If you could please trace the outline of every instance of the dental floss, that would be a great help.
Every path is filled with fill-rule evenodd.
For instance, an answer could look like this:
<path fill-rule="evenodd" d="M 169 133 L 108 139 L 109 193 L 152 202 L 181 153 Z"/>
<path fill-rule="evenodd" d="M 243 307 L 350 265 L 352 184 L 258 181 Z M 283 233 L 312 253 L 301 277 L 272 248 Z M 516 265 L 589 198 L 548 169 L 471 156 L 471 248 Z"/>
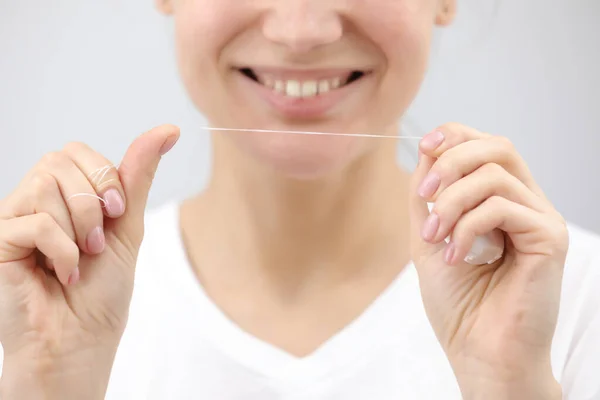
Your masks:
<path fill-rule="evenodd" d="M 109 164 L 94 171 L 88 175 L 88 178 L 93 185 L 99 186 L 115 180 L 116 179 L 110 179 L 103 182 L 102 181 L 106 176 L 107 173 L 112 169 L 117 169 L 117 167 L 111 164 Z M 95 198 L 102 202 L 102 207 L 106 207 L 107 205 L 106 201 L 102 198 L 94 194 L 88 193 L 77 193 L 72 195 L 67 198 L 67 202 L 74 198 L 79 197 L 90 197 Z"/>
<path fill-rule="evenodd" d="M 67 202 L 76 197 L 90 197 L 95 198 L 99 200 L 103 203 L 102 206 L 102 207 L 106 207 L 106 201 L 102 198 L 96 195 L 88 193 L 79 193 L 69 196 L 69 198 L 67 200 Z"/>
<path fill-rule="evenodd" d="M 99 185 L 105 177 L 108 172 L 112 169 L 116 169 L 117 168 L 113 165 L 107 165 L 103 167 L 102 167 L 91 173 L 88 177 L 93 184 Z M 114 179 L 111 179 L 103 183 L 107 183 L 111 181 L 114 181 Z"/>
<path fill-rule="evenodd" d="M 484 235 L 476 237 L 474 244 L 464 260 L 467 264 L 476 265 L 491 264 L 499 260 L 504 255 L 504 234 L 497 229 Z M 364 134 L 339 133 L 301 131 L 288 131 L 257 129 L 219 128 L 204 126 L 199 129 L 210 131 L 226 131 L 243 132 L 266 133 L 281 133 L 307 135 L 340 136 L 396 139 L 398 138 L 418 140 L 423 138 L 419 136 L 415 136 Z M 113 165 L 106 165 L 91 173 L 88 177 L 93 185 L 98 186 L 115 180 L 112 179 L 102 182 L 108 172 L 113 168 L 118 168 Z M 70 196 L 67 201 L 77 197 L 83 196 L 96 198 L 102 202 L 104 207 L 106 207 L 106 201 L 102 198 L 96 195 L 87 193 L 78 193 Z M 429 213 L 434 208 L 434 203 L 428 203 Z M 450 237 L 444 240 L 449 243 Z"/>
<path fill-rule="evenodd" d="M 423 137 L 417 136 L 388 135 L 384 135 L 361 133 L 354 134 L 352 133 L 340 133 L 322 132 L 300 131 L 269 130 L 259 129 L 247 129 L 225 128 L 218 128 L 203 126 L 199 129 L 210 131 L 224 131 L 243 132 L 266 133 L 281 133 L 305 135 L 337 136 L 359 137 L 378 138 L 382 138 L 395 139 L 399 138 L 420 140 Z"/>

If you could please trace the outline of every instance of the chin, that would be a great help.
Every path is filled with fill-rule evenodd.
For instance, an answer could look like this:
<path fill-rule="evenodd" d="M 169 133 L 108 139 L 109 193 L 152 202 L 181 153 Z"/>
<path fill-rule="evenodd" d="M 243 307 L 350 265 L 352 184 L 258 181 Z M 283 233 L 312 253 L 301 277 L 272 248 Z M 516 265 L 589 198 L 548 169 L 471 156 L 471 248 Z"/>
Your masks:
<path fill-rule="evenodd" d="M 350 165 L 362 154 L 367 151 L 367 144 L 363 137 L 339 137 L 313 136 L 277 133 L 242 135 L 237 138 L 243 148 L 244 152 L 248 153 L 260 164 L 287 178 L 301 180 L 316 180 L 325 178 L 338 173 Z"/>

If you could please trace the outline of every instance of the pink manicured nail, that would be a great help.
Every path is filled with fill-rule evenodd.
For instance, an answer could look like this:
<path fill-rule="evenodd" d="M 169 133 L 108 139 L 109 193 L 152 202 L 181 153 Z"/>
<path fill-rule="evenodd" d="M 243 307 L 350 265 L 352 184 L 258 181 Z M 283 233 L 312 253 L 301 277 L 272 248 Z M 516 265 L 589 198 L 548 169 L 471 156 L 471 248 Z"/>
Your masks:
<path fill-rule="evenodd" d="M 162 156 L 169 152 L 174 146 L 178 140 L 178 136 L 177 135 L 173 135 L 166 139 L 159 151 L 161 156 Z"/>
<path fill-rule="evenodd" d="M 78 266 L 71 274 L 68 279 L 68 284 L 70 285 L 74 285 L 78 283 L 80 278 L 80 272 Z"/>
<path fill-rule="evenodd" d="M 438 189 L 441 182 L 441 178 L 436 174 L 430 171 L 429 173 L 420 185 L 418 190 L 418 194 L 423 198 L 428 198 L 432 196 Z"/>
<path fill-rule="evenodd" d="M 422 231 L 422 238 L 427 241 L 431 241 L 436 235 L 439 228 L 440 222 L 439 216 L 435 213 L 431 213 L 424 223 Z"/>
<path fill-rule="evenodd" d="M 105 238 L 104 233 L 102 227 L 96 227 L 89 233 L 86 240 L 86 244 L 89 252 L 93 254 L 97 254 L 101 253 L 104 249 L 105 245 Z"/>
<path fill-rule="evenodd" d="M 425 136 L 421 141 L 420 145 L 423 150 L 428 151 L 432 151 L 438 148 L 443 142 L 445 138 L 442 132 L 438 131 L 433 131 Z"/>
<path fill-rule="evenodd" d="M 124 202 L 118 190 L 114 189 L 109 189 L 104 195 L 104 199 L 106 203 L 106 210 L 109 216 L 114 218 L 119 217 L 124 213 L 125 209 Z"/>

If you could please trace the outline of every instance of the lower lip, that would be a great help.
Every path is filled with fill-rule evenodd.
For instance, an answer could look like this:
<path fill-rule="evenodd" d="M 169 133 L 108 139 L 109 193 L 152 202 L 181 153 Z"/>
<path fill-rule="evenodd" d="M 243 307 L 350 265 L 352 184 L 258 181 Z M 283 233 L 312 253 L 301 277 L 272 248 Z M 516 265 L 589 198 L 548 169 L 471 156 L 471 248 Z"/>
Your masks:
<path fill-rule="evenodd" d="M 364 75 L 358 80 L 352 83 L 319 95 L 308 97 L 291 97 L 275 91 L 249 78 L 238 72 L 239 76 L 250 89 L 254 91 L 275 110 L 282 115 L 289 118 L 305 119 L 316 118 L 324 115 L 332 109 L 359 88 L 363 81 L 369 78 L 370 74 Z"/>

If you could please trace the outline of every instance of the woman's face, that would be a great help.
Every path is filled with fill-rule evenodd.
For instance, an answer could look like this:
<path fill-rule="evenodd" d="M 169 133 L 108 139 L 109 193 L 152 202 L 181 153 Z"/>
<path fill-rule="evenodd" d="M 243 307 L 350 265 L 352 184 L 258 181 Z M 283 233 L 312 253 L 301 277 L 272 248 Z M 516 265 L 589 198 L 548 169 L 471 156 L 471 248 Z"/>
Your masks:
<path fill-rule="evenodd" d="M 214 127 L 359 133 L 395 133 L 397 122 L 417 94 L 426 69 L 433 26 L 449 23 L 453 15 L 456 0 L 158 0 L 161 11 L 174 16 L 178 62 L 183 81 L 192 100 Z M 259 161 L 268 164 L 287 174 L 305 178 L 316 177 L 344 167 L 359 157 L 374 151 L 383 142 L 356 137 L 306 136 L 266 133 L 227 133 L 230 144 Z"/>

